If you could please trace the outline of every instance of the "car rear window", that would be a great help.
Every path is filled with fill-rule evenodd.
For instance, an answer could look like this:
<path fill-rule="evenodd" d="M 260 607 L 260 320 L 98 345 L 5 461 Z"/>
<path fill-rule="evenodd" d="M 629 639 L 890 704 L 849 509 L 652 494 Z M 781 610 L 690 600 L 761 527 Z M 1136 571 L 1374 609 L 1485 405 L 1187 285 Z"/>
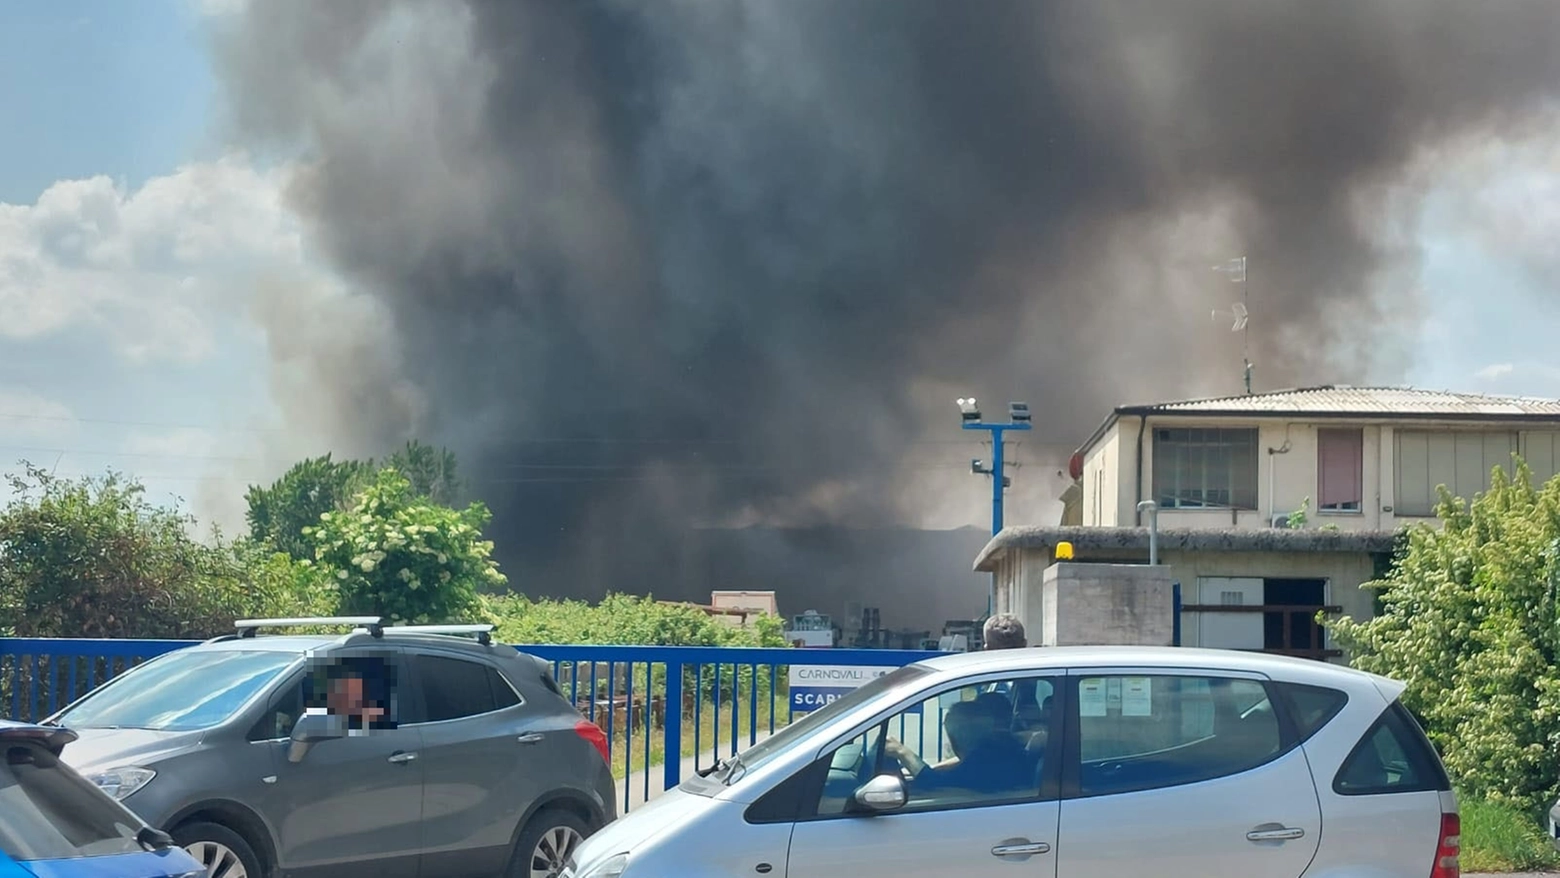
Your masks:
<path fill-rule="evenodd" d="M 1294 726 L 1298 741 L 1303 743 L 1329 722 L 1348 703 L 1347 693 L 1335 689 L 1292 683 L 1279 683 L 1277 686 Z"/>
<path fill-rule="evenodd" d="M 1334 781 L 1334 791 L 1341 795 L 1372 795 L 1451 790 L 1449 779 L 1436 752 L 1418 724 L 1400 702 L 1394 702 L 1368 730 L 1342 765 Z"/>
<path fill-rule="evenodd" d="M 0 849 L 15 860 L 44 860 L 131 853 L 142 850 L 135 838 L 140 828 L 128 812 L 106 797 L 98 788 L 64 766 L 50 750 L 36 743 L 0 740 L 0 823 Z"/>

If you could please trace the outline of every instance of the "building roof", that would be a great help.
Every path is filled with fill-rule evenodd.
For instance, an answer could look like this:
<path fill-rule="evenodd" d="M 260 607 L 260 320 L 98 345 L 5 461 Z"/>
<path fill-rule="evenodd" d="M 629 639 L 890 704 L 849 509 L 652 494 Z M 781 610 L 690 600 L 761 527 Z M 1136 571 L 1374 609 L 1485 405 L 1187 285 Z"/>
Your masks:
<path fill-rule="evenodd" d="M 1327 385 L 1259 393 L 1117 407 L 1079 451 L 1087 452 L 1121 416 L 1268 417 L 1299 415 L 1318 418 L 1357 418 L 1377 420 L 1415 420 L 1520 422 L 1525 421 L 1560 422 L 1560 399 L 1488 395 L 1401 387 L 1359 387 L 1344 385 Z"/>
<path fill-rule="evenodd" d="M 1317 529 L 1247 528 L 1160 528 L 1158 535 L 1160 551 L 1362 553 L 1384 553 L 1392 551 L 1396 537 L 1393 531 L 1326 531 Z M 1150 529 L 1142 527 L 1054 526 L 1015 526 L 1004 529 L 987 543 L 974 562 L 975 571 L 989 572 L 995 569 L 997 561 L 1009 549 L 1050 549 L 1062 541 L 1070 542 L 1076 549 L 1148 551 Z"/>
<path fill-rule="evenodd" d="M 1560 420 L 1560 399 L 1496 396 L 1412 388 L 1327 385 L 1262 393 L 1124 407 L 1115 410 L 1121 414 L 1173 412 L 1204 413 L 1249 413 L 1440 417 L 1446 415 L 1483 418 L 1534 417 Z"/>

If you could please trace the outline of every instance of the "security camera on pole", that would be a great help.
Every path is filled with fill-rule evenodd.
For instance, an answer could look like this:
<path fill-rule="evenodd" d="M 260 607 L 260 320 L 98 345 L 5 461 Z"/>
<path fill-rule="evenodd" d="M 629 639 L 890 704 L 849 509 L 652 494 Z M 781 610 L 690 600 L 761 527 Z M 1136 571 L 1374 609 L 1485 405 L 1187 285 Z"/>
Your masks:
<path fill-rule="evenodd" d="M 957 399 L 964 430 L 985 430 L 992 434 L 993 453 L 990 466 L 985 466 L 980 459 L 971 460 L 972 473 L 990 475 L 992 479 L 992 535 L 999 533 L 1003 526 L 1003 503 L 1005 490 L 1012 482 L 1004 473 L 1004 433 L 1010 430 L 1027 431 L 1031 429 L 1031 418 L 1028 404 L 1021 402 L 1009 402 L 1009 423 L 992 423 L 983 421 L 977 400 L 972 397 Z M 988 595 L 987 617 L 995 612 L 995 596 L 996 576 L 994 572 Z"/>

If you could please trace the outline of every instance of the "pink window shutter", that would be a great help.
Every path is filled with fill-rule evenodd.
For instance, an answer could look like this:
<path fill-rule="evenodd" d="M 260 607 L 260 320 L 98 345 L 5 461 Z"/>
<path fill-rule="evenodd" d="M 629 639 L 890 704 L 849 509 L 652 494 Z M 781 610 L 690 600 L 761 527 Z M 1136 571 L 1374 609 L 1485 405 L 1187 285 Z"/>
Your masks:
<path fill-rule="evenodd" d="M 1363 451 L 1362 430 L 1319 430 L 1318 434 L 1319 450 L 1319 491 L 1318 506 L 1333 507 L 1345 504 L 1360 504 L 1362 500 L 1362 465 Z"/>

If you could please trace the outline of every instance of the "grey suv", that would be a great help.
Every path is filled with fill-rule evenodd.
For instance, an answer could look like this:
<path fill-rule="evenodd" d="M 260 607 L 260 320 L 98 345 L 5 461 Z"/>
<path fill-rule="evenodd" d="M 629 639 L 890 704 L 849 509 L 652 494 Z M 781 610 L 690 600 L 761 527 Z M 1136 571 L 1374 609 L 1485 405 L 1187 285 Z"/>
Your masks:
<path fill-rule="evenodd" d="M 491 641 L 491 626 L 383 626 L 376 617 L 241 620 L 237 633 L 165 654 L 125 672 L 45 721 L 72 729 L 80 737 L 64 755 L 68 763 L 206 864 L 212 878 L 301 878 L 307 876 L 398 878 L 556 875 L 576 845 L 616 816 L 606 737 L 563 697 L 546 662 Z M 256 635 L 262 629 L 346 624 L 357 628 L 343 636 Z"/>

